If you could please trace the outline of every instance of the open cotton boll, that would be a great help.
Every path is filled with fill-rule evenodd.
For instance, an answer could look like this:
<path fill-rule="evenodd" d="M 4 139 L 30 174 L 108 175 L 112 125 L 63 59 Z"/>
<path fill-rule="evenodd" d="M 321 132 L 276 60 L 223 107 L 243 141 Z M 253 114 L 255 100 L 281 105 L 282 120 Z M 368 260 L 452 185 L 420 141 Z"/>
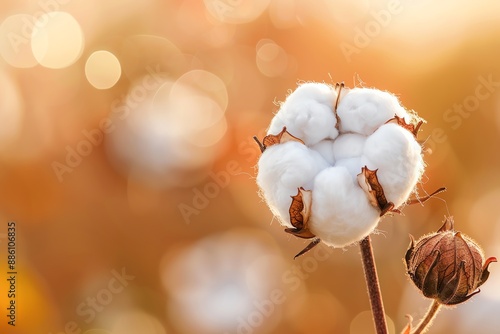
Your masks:
<path fill-rule="evenodd" d="M 335 91 L 331 86 L 320 83 L 306 83 L 301 85 L 292 93 L 287 98 L 271 122 L 268 132 L 268 134 L 278 134 L 285 126 L 288 132 L 304 141 L 307 146 L 311 146 L 324 139 L 333 139 L 337 137 L 338 131 L 336 127 L 337 121 L 333 108 L 337 95 Z"/>
<path fill-rule="evenodd" d="M 330 165 L 334 165 L 335 161 L 334 153 L 333 149 L 335 141 L 330 139 L 325 139 L 312 146 L 311 149 L 317 151 Z"/>
<path fill-rule="evenodd" d="M 369 136 L 366 142 L 361 163 L 365 165 L 372 170 L 378 169 L 377 175 L 380 183 L 383 188 L 387 200 L 394 203 L 397 208 L 405 202 L 423 173 L 424 165 L 421 153 L 421 147 L 410 132 L 396 124 L 385 124 L 378 129 L 373 135 Z"/>
<path fill-rule="evenodd" d="M 292 201 L 291 196 L 297 194 L 297 189 L 301 187 L 312 190 L 314 177 L 322 170 L 328 167 L 328 163 L 323 159 L 319 153 L 308 148 L 304 145 L 298 142 L 287 142 L 268 147 L 263 153 L 258 163 L 258 168 L 257 183 L 261 190 L 262 194 L 273 214 L 279 218 L 282 225 L 292 227 L 290 222 L 289 209 Z"/>
<path fill-rule="evenodd" d="M 366 135 L 370 135 L 379 127 L 396 115 L 409 121 L 409 117 L 406 111 L 400 104 L 396 96 L 386 92 L 375 89 L 365 88 L 354 88 L 347 93 L 340 101 L 337 108 L 337 114 L 341 120 L 340 125 L 340 129 L 341 133 L 352 132 Z"/>
<path fill-rule="evenodd" d="M 375 230 L 380 218 L 391 212 L 399 212 L 399 208 L 405 203 L 419 181 L 424 169 L 421 147 L 416 139 L 422 121 L 413 113 L 408 113 L 393 94 L 374 89 L 362 88 L 347 89 L 340 83 L 334 87 L 319 83 L 307 83 L 300 86 L 288 96 L 271 122 L 268 134 L 259 145 L 263 153 L 258 164 L 257 182 L 263 197 L 274 214 L 284 226 L 289 227 L 284 231 L 301 238 L 313 238 L 313 240 L 298 256 L 309 250 L 320 241 L 334 247 L 344 247 L 360 241 Z"/>
<path fill-rule="evenodd" d="M 311 231 L 325 243 L 334 247 L 344 247 L 349 245 L 362 239 L 373 231 L 377 225 L 380 212 L 370 204 L 366 195 L 356 182 L 351 178 L 348 170 L 343 167 L 331 167 L 324 170 L 315 178 L 312 203 L 311 218 L 309 222 L 309 227 Z"/>
<path fill-rule="evenodd" d="M 335 160 L 339 160 L 347 158 L 359 157 L 363 154 L 364 146 L 366 141 L 366 137 L 362 135 L 353 133 L 348 133 L 346 134 L 342 134 L 338 136 L 333 145 L 333 154 Z"/>

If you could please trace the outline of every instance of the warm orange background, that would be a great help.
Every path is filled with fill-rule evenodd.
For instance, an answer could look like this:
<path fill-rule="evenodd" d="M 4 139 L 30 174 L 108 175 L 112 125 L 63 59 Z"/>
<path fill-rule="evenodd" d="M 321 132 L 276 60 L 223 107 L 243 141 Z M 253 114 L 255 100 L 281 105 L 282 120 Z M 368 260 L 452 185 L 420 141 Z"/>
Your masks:
<path fill-rule="evenodd" d="M 481 243 L 487 256 L 500 256 L 499 238 L 500 168 L 500 85 L 483 86 L 485 81 L 500 82 L 500 4 L 496 1 L 355 1 L 229 0 L 117 1 L 42 0 L 38 1 L 3 1 L 0 6 L 0 22 L 16 14 L 38 15 L 55 10 L 65 12 L 82 31 L 82 43 L 64 27 L 50 33 L 62 35 L 47 51 L 56 56 L 50 66 L 30 53 L 30 36 L 24 37 L 19 54 L 12 54 L 10 38 L 22 28 L 4 24 L 0 32 L 0 265 L 0 328 L 2 333 L 64 333 L 83 333 L 92 334 L 235 333 L 373 333 L 358 247 L 329 251 L 324 245 L 295 262 L 292 258 L 306 243 L 284 233 L 256 192 L 254 167 L 260 152 L 251 138 L 255 134 L 261 138 L 280 101 L 301 81 L 345 82 L 348 87 L 363 84 L 396 93 L 404 105 L 427 120 L 418 137 L 425 142 L 427 169 L 418 193 L 446 186 L 449 190 L 424 205 L 405 208 L 404 214 L 383 219 L 373 240 L 385 305 L 392 333 L 398 333 L 406 323 L 406 313 L 419 320 L 428 303 L 406 278 L 402 259 L 409 241 L 408 233 L 418 237 L 439 228 L 444 215 L 454 215 L 457 229 Z M 500 328 L 500 270 L 493 263 L 490 279 L 470 302 L 439 314 L 431 333 L 493 333 Z M 7 327 L 6 237 L 8 220 L 17 222 L 17 327 Z M 85 70 L 91 53 L 106 49 L 118 58 L 122 75 L 110 89 L 96 89 Z M 90 147 L 90 152 L 59 178 L 54 171 L 54 162 L 64 164 L 69 150 L 85 146 L 85 132 L 100 128 L 107 117 L 116 126 Z M 93 316 L 80 314 L 90 297 L 102 300 Z M 162 77 L 143 93 L 149 70 L 157 68 Z M 134 278 L 121 287 L 113 277 L 123 270 Z M 123 120 L 117 108 L 125 106 L 132 93 L 141 103 L 130 103 Z M 165 107 L 174 100 L 180 102 L 179 109 Z M 76 42 L 77 55 L 65 53 Z M 155 99 L 157 108 L 151 112 L 151 99 Z M 462 115 L 455 111 L 464 104 Z M 97 74 L 106 73 L 105 66 Z"/>

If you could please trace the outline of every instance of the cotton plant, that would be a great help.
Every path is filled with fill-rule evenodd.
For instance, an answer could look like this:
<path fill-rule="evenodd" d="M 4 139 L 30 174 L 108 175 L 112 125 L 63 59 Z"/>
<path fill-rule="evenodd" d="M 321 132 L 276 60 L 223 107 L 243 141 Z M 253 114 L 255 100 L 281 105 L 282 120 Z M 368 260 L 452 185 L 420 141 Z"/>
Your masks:
<path fill-rule="evenodd" d="M 343 248 L 355 244 L 360 246 L 377 334 L 387 332 L 379 286 L 372 251 L 370 236 L 376 229 L 380 219 L 390 213 L 400 213 L 405 205 L 424 201 L 445 189 L 443 188 L 424 198 L 409 199 L 423 175 L 425 167 L 421 145 L 416 138 L 423 121 L 415 112 L 406 110 L 394 94 L 372 88 L 359 87 L 348 89 L 342 84 L 332 85 L 311 82 L 302 84 L 286 98 L 271 121 L 267 134 L 262 141 L 254 137 L 262 152 L 258 165 L 257 183 L 262 197 L 286 232 L 298 237 L 312 240 L 307 247 L 295 256 L 300 256 L 321 242 L 335 248 Z"/>

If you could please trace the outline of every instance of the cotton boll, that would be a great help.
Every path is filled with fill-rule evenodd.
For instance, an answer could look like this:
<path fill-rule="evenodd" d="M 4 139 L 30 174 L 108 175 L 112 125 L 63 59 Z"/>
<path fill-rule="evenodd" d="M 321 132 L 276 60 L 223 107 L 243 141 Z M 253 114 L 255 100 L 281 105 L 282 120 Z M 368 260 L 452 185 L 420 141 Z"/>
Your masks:
<path fill-rule="evenodd" d="M 304 141 L 307 146 L 311 146 L 324 139 L 333 139 L 337 137 L 338 131 L 336 127 L 337 121 L 333 108 L 337 96 L 335 91 L 332 87 L 325 84 L 317 83 L 307 83 L 301 85 L 291 94 L 287 98 L 271 122 L 268 134 L 277 134 L 286 126 L 288 132 Z"/>
<path fill-rule="evenodd" d="M 340 101 L 337 109 L 337 113 L 340 119 L 340 127 L 341 133 L 352 132 L 366 135 L 370 135 L 379 127 L 396 115 L 409 121 L 409 117 L 406 111 L 400 104 L 397 97 L 387 92 L 368 88 L 354 88 L 347 93 Z"/>
<path fill-rule="evenodd" d="M 362 239 L 374 230 L 379 220 L 379 211 L 374 208 L 369 202 L 367 197 L 363 191 L 358 185 L 350 176 L 349 171 L 343 167 L 331 167 L 324 170 L 315 178 L 312 196 L 312 213 L 309 223 L 310 230 L 324 242 L 334 247 L 344 247 L 349 245 Z"/>
<path fill-rule="evenodd" d="M 385 124 L 375 131 L 373 135 L 369 136 L 366 142 L 361 163 L 365 165 L 371 170 L 378 169 L 377 175 L 380 183 L 383 188 L 387 200 L 394 203 L 397 208 L 405 202 L 423 173 L 424 165 L 421 153 L 421 147 L 410 132 L 396 124 Z"/>
<path fill-rule="evenodd" d="M 281 224 L 291 228 L 289 210 L 292 201 L 291 196 L 296 195 L 298 187 L 303 187 L 306 189 L 312 189 L 314 177 L 322 170 L 328 167 L 328 163 L 323 159 L 319 153 L 308 148 L 302 144 L 297 142 L 287 142 L 282 144 L 278 144 L 268 147 L 263 153 L 258 163 L 258 169 L 257 182 L 267 203 L 274 215 L 280 219 Z"/>
<path fill-rule="evenodd" d="M 335 160 L 339 160 L 347 158 L 359 157 L 363 154 L 364 147 L 366 140 L 366 136 L 358 134 L 351 133 L 347 133 L 338 136 L 333 145 L 333 153 Z"/>
<path fill-rule="evenodd" d="M 312 146 L 311 149 L 317 151 L 330 165 L 334 165 L 335 161 L 333 148 L 335 141 L 330 139 L 325 139 Z"/>

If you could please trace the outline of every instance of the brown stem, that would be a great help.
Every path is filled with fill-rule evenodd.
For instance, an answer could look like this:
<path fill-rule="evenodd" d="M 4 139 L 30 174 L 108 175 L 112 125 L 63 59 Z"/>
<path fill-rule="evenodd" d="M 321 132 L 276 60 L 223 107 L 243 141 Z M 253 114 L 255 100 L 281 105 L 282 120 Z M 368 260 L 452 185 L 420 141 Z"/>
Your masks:
<path fill-rule="evenodd" d="M 428 329 L 432 323 L 433 320 L 437 314 L 440 309 L 441 305 L 437 300 L 434 300 L 427 312 L 425 316 L 420 322 L 416 329 L 411 333 L 414 334 L 418 334 L 425 333 Z"/>
<path fill-rule="evenodd" d="M 381 293 L 374 259 L 370 236 L 366 236 L 360 243 L 363 267 L 372 311 L 376 332 L 378 334 L 387 334 L 388 332 L 385 315 Z"/>

